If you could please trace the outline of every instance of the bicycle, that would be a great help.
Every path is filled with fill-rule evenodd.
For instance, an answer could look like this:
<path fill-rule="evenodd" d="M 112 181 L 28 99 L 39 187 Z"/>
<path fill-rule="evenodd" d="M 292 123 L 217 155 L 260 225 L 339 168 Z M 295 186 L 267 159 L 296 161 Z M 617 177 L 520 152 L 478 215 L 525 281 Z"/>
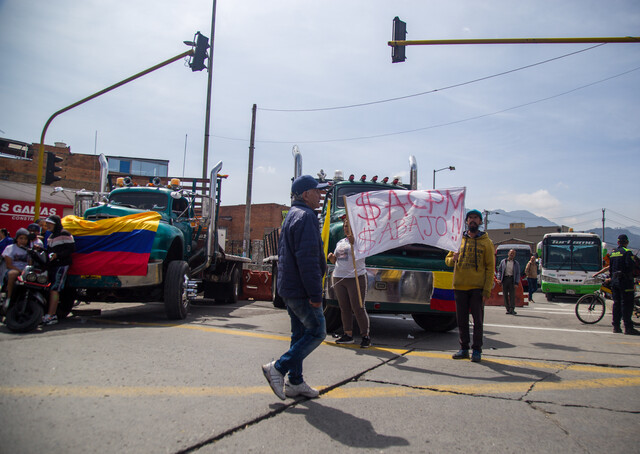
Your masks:
<path fill-rule="evenodd" d="M 594 324 L 598 322 L 604 317 L 606 311 L 605 294 L 611 295 L 610 279 L 606 279 L 602 283 L 600 288 L 591 294 L 584 295 L 576 302 L 575 311 L 577 317 L 582 323 L 589 324 Z M 632 322 L 634 326 L 640 326 L 640 296 L 637 290 L 640 289 L 640 284 L 636 281 L 636 294 L 634 298 L 634 306 L 632 314 Z"/>
<path fill-rule="evenodd" d="M 610 284 L 610 280 L 604 280 L 601 285 L 600 288 L 593 293 L 584 295 L 578 299 L 575 308 L 576 317 L 583 323 L 588 324 L 594 324 L 600 321 L 604 316 L 606 311 L 605 294 L 611 294 Z"/>

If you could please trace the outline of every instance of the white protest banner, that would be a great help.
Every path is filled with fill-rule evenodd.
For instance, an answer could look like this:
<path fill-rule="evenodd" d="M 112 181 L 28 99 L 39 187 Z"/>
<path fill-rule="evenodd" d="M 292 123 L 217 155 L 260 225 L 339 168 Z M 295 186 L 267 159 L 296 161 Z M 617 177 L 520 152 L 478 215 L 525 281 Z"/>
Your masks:
<path fill-rule="evenodd" d="M 355 239 L 354 247 L 355 257 L 359 259 L 401 246 L 415 243 L 431 245 L 450 251 L 457 251 L 461 243 L 464 226 L 465 208 L 464 204 L 466 188 L 451 188 L 435 190 L 388 190 L 359 193 L 346 198 L 346 208 Z"/>

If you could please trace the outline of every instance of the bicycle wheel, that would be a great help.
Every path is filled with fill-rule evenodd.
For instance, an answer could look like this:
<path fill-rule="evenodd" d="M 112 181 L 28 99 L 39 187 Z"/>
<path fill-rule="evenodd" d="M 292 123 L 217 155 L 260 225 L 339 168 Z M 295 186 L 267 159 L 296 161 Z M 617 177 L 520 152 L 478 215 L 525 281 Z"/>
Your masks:
<path fill-rule="evenodd" d="M 634 326 L 640 326 L 640 297 L 635 297 L 634 300 L 634 308 L 632 314 L 632 322 Z"/>
<path fill-rule="evenodd" d="M 586 324 L 594 324 L 600 321 L 604 316 L 606 307 L 604 301 L 598 297 L 592 294 L 581 296 L 581 298 L 576 302 L 575 311 L 576 315 L 580 321 Z"/>

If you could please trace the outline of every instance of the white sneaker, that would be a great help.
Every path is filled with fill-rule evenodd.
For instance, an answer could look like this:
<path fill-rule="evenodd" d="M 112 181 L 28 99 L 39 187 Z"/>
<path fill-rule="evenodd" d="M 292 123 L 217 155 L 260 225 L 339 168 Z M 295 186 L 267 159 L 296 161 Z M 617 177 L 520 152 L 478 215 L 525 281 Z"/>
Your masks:
<path fill-rule="evenodd" d="M 276 396 L 280 398 L 281 400 L 285 400 L 284 383 L 284 377 L 275 367 L 275 360 L 270 363 L 266 364 L 262 366 L 262 370 L 264 375 Z"/>
<path fill-rule="evenodd" d="M 285 396 L 292 398 L 301 395 L 305 397 L 311 398 L 315 398 L 319 396 L 319 391 L 309 386 L 306 382 L 302 382 L 301 384 L 293 385 L 288 380 L 285 384 Z"/>

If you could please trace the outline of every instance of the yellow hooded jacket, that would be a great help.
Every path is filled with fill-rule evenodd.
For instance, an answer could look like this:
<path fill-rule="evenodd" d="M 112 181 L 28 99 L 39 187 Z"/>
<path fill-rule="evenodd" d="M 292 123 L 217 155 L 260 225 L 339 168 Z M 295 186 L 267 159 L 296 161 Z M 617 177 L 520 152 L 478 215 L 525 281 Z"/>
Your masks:
<path fill-rule="evenodd" d="M 478 236 L 474 238 L 469 237 L 465 231 L 461 244 L 459 257 L 454 267 L 453 252 L 449 252 L 445 260 L 446 265 L 454 268 L 453 275 L 453 288 L 456 290 L 462 290 L 483 289 L 483 297 L 489 298 L 492 289 L 495 269 L 495 264 L 494 245 L 485 232 L 478 232 Z"/>

